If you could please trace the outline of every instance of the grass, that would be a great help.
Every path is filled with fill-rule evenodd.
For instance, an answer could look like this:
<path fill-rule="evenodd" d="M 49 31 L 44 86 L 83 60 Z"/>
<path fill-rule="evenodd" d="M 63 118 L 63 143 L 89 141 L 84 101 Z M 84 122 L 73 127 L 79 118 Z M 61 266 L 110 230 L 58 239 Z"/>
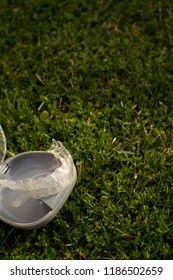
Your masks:
<path fill-rule="evenodd" d="M 150 0 L 94 1 L 77 0 L 55 1 L 46 0 L 10 1 L 0 0 L 0 122 L 4 129 L 7 138 L 8 148 L 7 157 L 29 150 L 45 150 L 49 148 L 52 138 L 62 141 L 72 154 L 78 173 L 77 183 L 69 199 L 53 221 L 43 228 L 30 231 L 15 229 L 0 221 L 0 259 L 173 259 L 173 183 L 173 49 L 173 1 Z"/>

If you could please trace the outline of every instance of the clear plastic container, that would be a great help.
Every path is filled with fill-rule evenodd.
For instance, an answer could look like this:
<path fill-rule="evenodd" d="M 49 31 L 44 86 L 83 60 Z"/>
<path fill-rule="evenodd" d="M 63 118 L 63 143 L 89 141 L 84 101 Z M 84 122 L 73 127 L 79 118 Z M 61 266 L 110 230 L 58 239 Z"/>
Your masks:
<path fill-rule="evenodd" d="M 4 160 L 6 152 L 6 141 L 4 133 L 0 125 L 0 208 L 0 219 L 5 222 L 15 227 L 26 229 L 32 229 L 42 227 L 53 219 L 65 203 L 71 192 L 76 182 L 77 176 L 76 169 L 71 156 L 67 149 L 63 146 L 61 142 L 53 140 L 51 148 L 47 151 L 37 151 L 22 153 L 10 158 L 5 161 Z"/>

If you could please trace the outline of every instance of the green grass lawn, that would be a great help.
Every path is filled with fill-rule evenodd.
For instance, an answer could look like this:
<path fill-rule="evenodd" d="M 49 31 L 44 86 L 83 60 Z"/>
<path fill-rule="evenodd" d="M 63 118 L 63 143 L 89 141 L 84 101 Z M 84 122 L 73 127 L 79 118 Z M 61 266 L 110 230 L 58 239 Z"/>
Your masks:
<path fill-rule="evenodd" d="M 7 137 L 8 149 L 7 157 L 29 150 L 47 150 L 50 146 L 52 138 L 62 141 L 72 154 L 78 173 L 77 183 L 69 199 L 53 221 L 41 229 L 28 231 L 14 228 L 0 221 L 0 259 L 173 259 L 173 108 L 173 0 L 131 0 L 95 0 L 61 0 L 57 1 L 43 0 L 16 0 L 12 1 L 0 0 L 0 122 Z"/>

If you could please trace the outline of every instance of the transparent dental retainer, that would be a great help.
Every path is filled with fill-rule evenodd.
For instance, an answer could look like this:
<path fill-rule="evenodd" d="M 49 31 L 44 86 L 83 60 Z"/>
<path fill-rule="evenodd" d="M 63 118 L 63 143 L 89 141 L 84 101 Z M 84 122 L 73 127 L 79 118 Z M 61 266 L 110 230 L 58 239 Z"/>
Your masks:
<path fill-rule="evenodd" d="M 32 229 L 41 227 L 45 225 L 53 219 L 67 200 L 75 185 L 77 177 L 77 172 L 71 156 L 67 149 L 63 145 L 61 142 L 52 140 L 52 145 L 48 151 L 37 151 L 21 153 L 4 161 L 6 153 L 6 139 L 2 128 L 0 125 L 0 220 L 1 220 L 15 227 L 26 229 Z"/>

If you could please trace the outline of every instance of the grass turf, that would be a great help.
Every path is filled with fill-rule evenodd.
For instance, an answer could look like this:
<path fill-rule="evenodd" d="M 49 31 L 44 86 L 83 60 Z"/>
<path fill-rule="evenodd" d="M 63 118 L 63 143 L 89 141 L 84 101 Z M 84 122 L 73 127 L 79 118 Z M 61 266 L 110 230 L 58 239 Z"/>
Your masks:
<path fill-rule="evenodd" d="M 8 157 L 24 151 L 35 150 L 44 150 L 49 148 L 52 138 L 62 141 L 72 154 L 78 171 L 78 179 L 74 190 L 66 203 L 54 220 L 42 229 L 27 231 L 13 228 L 0 221 L 0 259 L 173 259 L 173 187 L 172 183 L 173 171 L 173 45 L 173 4 L 172 0 L 122 1 L 107 0 L 88 1 L 82 0 L 50 1 L 46 0 L 10 1 L 0 0 L 0 122 L 4 129 L 8 144 Z"/>

